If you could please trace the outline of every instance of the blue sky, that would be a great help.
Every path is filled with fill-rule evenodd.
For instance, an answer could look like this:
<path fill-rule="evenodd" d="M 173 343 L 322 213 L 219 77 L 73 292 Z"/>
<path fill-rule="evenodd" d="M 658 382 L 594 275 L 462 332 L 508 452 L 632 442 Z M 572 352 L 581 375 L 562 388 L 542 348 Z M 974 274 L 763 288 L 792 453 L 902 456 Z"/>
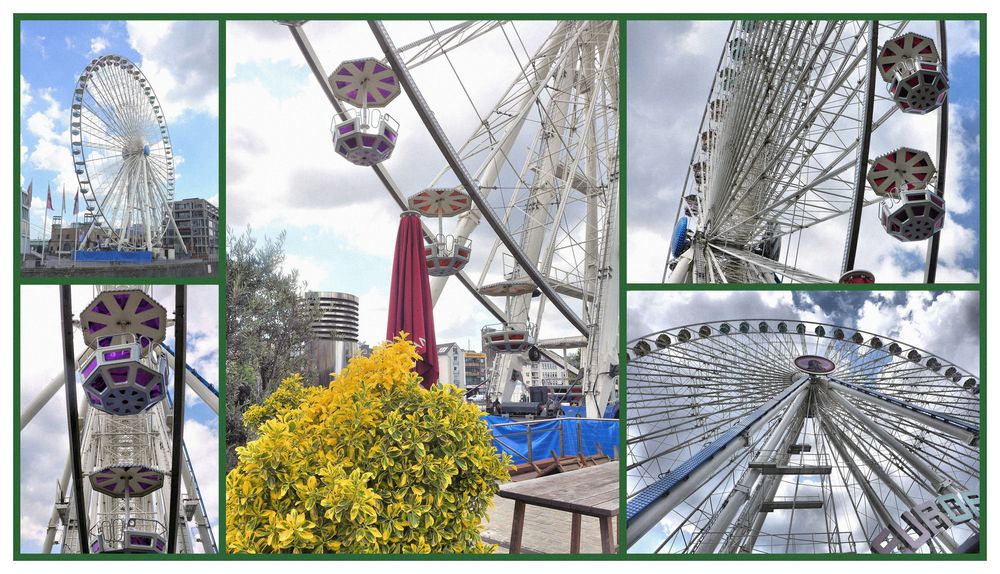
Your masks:
<path fill-rule="evenodd" d="M 202 197 L 218 203 L 218 26 L 215 22 L 119 21 L 24 21 L 21 27 L 21 112 L 21 182 L 25 187 L 33 181 L 32 237 L 40 237 L 47 186 L 52 184 L 54 212 L 49 212 L 49 218 L 62 212 L 62 186 L 66 188 L 66 218 L 72 218 L 73 198 L 77 185 L 70 152 L 68 128 L 70 101 L 78 75 L 93 58 L 108 54 L 121 55 L 138 64 L 156 92 L 165 115 L 175 153 L 177 198 Z"/>

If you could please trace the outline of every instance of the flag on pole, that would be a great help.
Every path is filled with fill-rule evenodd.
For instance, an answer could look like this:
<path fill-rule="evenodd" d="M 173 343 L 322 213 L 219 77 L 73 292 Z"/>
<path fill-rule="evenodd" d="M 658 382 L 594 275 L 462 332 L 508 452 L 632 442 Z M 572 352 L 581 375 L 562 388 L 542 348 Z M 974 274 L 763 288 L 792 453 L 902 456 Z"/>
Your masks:
<path fill-rule="evenodd" d="M 65 216 L 66 206 L 65 184 L 64 184 L 62 189 L 61 216 Z"/>
<path fill-rule="evenodd" d="M 79 194 L 80 196 L 79 188 L 75 196 L 73 210 L 73 215 L 76 216 L 78 215 L 79 199 Z"/>
<path fill-rule="evenodd" d="M 48 185 L 47 196 L 46 211 L 51 210 L 55 211 L 54 210 L 52 202 L 51 191 L 51 183 Z"/>

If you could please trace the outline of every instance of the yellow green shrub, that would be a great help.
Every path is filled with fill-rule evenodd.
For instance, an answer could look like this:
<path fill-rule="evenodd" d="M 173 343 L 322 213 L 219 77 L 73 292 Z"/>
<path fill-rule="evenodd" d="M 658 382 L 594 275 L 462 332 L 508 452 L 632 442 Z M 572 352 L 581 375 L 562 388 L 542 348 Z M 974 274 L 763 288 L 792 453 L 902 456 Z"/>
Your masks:
<path fill-rule="evenodd" d="M 399 340 L 376 348 L 370 358 L 356 357 L 325 389 L 301 389 L 301 378 L 289 377 L 274 394 L 283 393 L 246 418 L 246 425 L 256 425 L 259 438 L 238 449 L 239 463 L 226 478 L 226 537 L 228 550 L 235 553 L 304 552 L 390 553 L 452 553 L 489 552 L 493 549 L 481 541 L 481 525 L 501 481 L 508 479 L 509 456 L 499 457 L 477 407 L 465 402 L 461 391 L 450 385 L 424 390 L 412 368 L 418 356 L 411 341 Z"/>
<path fill-rule="evenodd" d="M 275 417 L 279 414 L 297 408 L 311 395 L 322 390 L 317 387 L 304 387 L 302 375 L 296 373 L 281 382 L 279 387 L 260 404 L 249 407 L 243 415 L 243 424 L 248 428 L 256 430 L 266 421 Z"/>

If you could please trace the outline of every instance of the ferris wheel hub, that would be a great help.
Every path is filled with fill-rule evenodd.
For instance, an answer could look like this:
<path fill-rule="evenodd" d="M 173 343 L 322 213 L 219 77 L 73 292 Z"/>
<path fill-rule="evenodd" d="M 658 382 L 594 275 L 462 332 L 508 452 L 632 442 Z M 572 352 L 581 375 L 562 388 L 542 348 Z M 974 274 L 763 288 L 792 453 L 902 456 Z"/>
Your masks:
<path fill-rule="evenodd" d="M 834 362 L 825 357 L 817 355 L 803 355 L 794 359 L 794 364 L 801 372 L 811 375 L 817 375 L 828 374 L 837 368 Z"/>

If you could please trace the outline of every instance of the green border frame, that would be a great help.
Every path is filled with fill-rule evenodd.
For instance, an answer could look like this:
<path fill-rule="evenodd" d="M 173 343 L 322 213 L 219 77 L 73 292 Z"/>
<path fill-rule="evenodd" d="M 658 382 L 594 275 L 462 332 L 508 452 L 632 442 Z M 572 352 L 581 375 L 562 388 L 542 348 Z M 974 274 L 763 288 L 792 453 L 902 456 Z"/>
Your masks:
<path fill-rule="evenodd" d="M 13 449 L 13 559 L 28 561 L 92 560 L 105 561 L 143 559 L 213 561 L 248 560 L 460 560 L 540 561 L 565 560 L 623 561 L 720 560 L 843 560 L 847 561 L 982 560 L 986 558 L 986 511 L 981 518 L 981 552 L 970 555 L 712 555 L 708 556 L 627 554 L 625 521 L 618 521 L 619 553 L 608 555 L 587 554 L 505 555 L 277 555 L 234 555 L 225 553 L 225 398 L 226 386 L 225 273 L 227 224 L 226 219 L 226 22 L 287 19 L 360 21 L 375 18 L 386 20 L 459 20 L 470 19 L 555 20 L 612 19 L 619 21 L 619 149 L 626 152 L 619 155 L 619 340 L 627 342 L 627 299 L 629 291 L 678 291 L 701 290 L 743 291 L 820 291 L 841 290 L 946 291 L 951 290 L 978 291 L 980 298 L 980 382 L 986 381 L 986 243 L 986 147 L 987 25 L 984 13 L 695 13 L 673 14 L 637 13 L 399 13 L 377 14 L 295 13 L 227 13 L 175 14 L 162 13 L 19 13 L 13 15 L 14 69 L 13 126 L 20 126 L 20 97 L 18 77 L 20 70 L 20 23 L 24 20 L 213 20 L 219 23 L 219 272 L 214 276 L 174 280 L 167 278 L 142 278 L 146 284 L 210 284 L 219 286 L 219 346 L 222 357 L 219 369 L 220 411 L 219 432 L 219 554 L 157 556 L 29 554 L 20 551 L 20 464 L 19 423 L 20 385 L 14 384 Z M 979 284 L 879 284 L 876 290 L 858 285 L 800 285 L 687 286 L 627 282 L 627 37 L 629 21 L 768 19 L 843 19 L 975 20 L 980 24 L 980 238 Z M 20 286 L 25 285 L 100 284 L 114 283 L 114 279 L 78 277 L 66 278 L 21 277 L 19 261 L 20 194 L 16 194 L 13 219 L 14 311 L 14 381 L 20 380 Z M 981 505 L 985 508 L 987 434 L 985 408 L 981 409 Z M 623 368 L 619 377 L 620 420 L 627 420 L 627 381 Z M 20 155 L 15 140 L 13 182 L 16 189 L 20 189 Z M 625 365 L 626 347 L 619 345 L 619 365 Z M 620 425 L 620 441 L 624 444 L 628 427 Z M 621 484 L 626 484 L 625 464 L 620 465 Z M 981 403 L 986 405 L 988 391 L 982 386 Z M 621 506 L 626 504 L 625 490 L 621 488 Z"/>

